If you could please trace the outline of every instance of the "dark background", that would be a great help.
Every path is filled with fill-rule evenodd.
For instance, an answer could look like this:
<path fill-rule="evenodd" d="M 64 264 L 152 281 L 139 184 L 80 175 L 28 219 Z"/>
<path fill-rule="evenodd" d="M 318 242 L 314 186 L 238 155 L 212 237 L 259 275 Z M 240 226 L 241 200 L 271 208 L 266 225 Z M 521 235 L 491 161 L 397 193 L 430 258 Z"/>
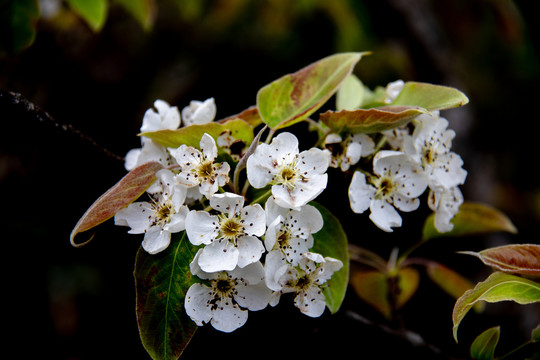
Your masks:
<path fill-rule="evenodd" d="M 399 79 L 455 86 L 470 97 L 468 106 L 443 112 L 457 134 L 453 147 L 462 157 L 469 175 L 462 189 L 466 200 L 486 202 L 507 214 L 520 231 L 518 235 L 498 234 L 458 239 L 443 239 L 427 243 L 417 254 L 445 263 L 473 281 L 481 281 L 491 272 L 476 259 L 454 253 L 460 250 L 476 250 L 509 243 L 538 243 L 536 231 L 540 217 L 540 183 L 537 178 L 538 117 L 536 110 L 539 93 L 538 22 L 530 1 L 479 0 L 293 1 L 156 1 L 156 15 L 152 29 L 145 30 L 123 8 L 112 3 L 104 29 L 96 33 L 66 7 L 55 17 L 38 21 L 36 41 L 27 49 L 0 57 L 0 90 L 17 92 L 48 113 L 60 124 L 69 124 L 119 156 L 140 145 L 137 135 L 145 111 L 158 97 L 181 109 L 191 101 L 215 97 L 219 119 L 253 106 L 258 89 L 273 80 L 331 54 L 344 51 L 372 51 L 354 71 L 371 88 Z M 0 190 L 3 255 L 3 307 L 4 349 L 15 350 L 16 358 L 88 359 L 148 359 L 137 330 L 133 273 L 134 258 L 141 239 L 108 222 L 99 228 L 93 242 L 78 250 L 69 244 L 69 233 L 89 205 L 126 173 L 123 164 L 71 132 L 62 130 L 2 101 L 0 112 Z M 385 330 L 386 321 L 349 291 L 340 312 L 313 320 L 300 314 L 288 300 L 276 308 L 250 313 L 248 323 L 233 334 L 221 334 L 209 327 L 200 328 L 184 354 L 186 359 L 213 356 L 224 358 L 273 355 L 288 358 L 332 353 L 335 357 L 388 358 L 467 358 L 469 345 L 476 335 L 492 326 L 501 325 L 501 353 L 525 342 L 539 318 L 538 307 L 505 303 L 489 305 L 483 314 L 468 314 L 460 328 L 460 344 L 453 342 L 451 316 L 454 301 L 422 275 L 419 291 L 401 311 L 406 328 L 424 338 L 418 346 Z M 333 179 L 331 170 L 329 187 L 319 200 L 333 210 L 343 223 L 352 242 L 370 249 L 387 258 L 393 247 L 405 248 L 418 238 L 427 209 L 404 215 L 404 226 L 390 235 L 381 233 L 365 215 L 355 215 L 348 211 L 347 184 Z"/>

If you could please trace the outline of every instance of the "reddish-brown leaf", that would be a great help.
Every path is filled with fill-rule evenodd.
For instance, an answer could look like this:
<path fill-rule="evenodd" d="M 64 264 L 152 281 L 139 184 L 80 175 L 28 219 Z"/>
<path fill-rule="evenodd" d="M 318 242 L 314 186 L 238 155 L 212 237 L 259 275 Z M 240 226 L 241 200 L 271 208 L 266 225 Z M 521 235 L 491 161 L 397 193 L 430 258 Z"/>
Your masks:
<path fill-rule="evenodd" d="M 464 253 L 476 256 L 487 265 L 504 272 L 531 276 L 540 276 L 540 245 L 528 244 L 518 244 L 516 245 L 507 245 L 488 249 L 478 252 L 462 252 Z"/>
<path fill-rule="evenodd" d="M 78 247 L 82 246 L 89 242 L 92 238 L 82 243 L 75 243 L 75 238 L 78 234 L 89 230 L 111 218 L 121 209 L 125 207 L 134 201 L 143 194 L 150 185 L 155 181 L 157 172 L 163 168 L 162 164 L 155 162 L 148 162 L 132 170 L 117 183 L 94 202 L 80 219 L 72 231 L 70 237 L 70 241 L 73 246 Z"/>

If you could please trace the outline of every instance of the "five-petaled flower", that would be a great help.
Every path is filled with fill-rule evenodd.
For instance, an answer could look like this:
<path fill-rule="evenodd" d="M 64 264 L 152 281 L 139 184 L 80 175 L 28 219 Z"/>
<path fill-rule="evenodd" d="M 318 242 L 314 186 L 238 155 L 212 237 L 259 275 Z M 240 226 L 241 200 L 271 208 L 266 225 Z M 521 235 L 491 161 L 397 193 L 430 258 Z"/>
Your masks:
<path fill-rule="evenodd" d="M 401 217 L 394 207 L 406 212 L 416 210 L 419 205 L 418 197 L 424 192 L 427 186 L 427 180 L 420 166 L 407 155 L 401 152 L 384 150 L 377 153 L 373 161 L 373 170 L 376 176 L 370 176 L 370 183 L 366 182 L 366 177 L 360 170 L 354 173 L 349 189 L 349 197 L 352 210 L 356 213 L 362 213 L 369 208 L 371 212 L 370 219 L 381 229 L 388 232 L 392 232 L 392 227 L 400 227 L 402 221 Z"/>
<path fill-rule="evenodd" d="M 201 326 L 210 322 L 215 329 L 225 332 L 231 332 L 244 325 L 248 317 L 248 310 L 255 311 L 264 309 L 268 304 L 272 292 L 266 287 L 263 280 L 264 270 L 260 262 L 253 263 L 243 268 L 235 268 L 234 270 L 209 273 L 203 271 L 198 265 L 197 260 L 201 253 L 200 249 L 191 265 L 191 273 L 199 278 L 207 280 L 206 284 L 196 283 L 189 288 L 186 294 L 184 306 L 187 314 L 197 325 Z"/>
<path fill-rule="evenodd" d="M 276 268 L 266 269 L 266 276 L 273 276 L 271 282 L 278 285 L 279 289 L 271 289 L 275 291 L 269 305 L 275 306 L 279 300 L 281 294 L 292 292 L 296 294 L 294 301 L 295 306 L 303 313 L 311 317 L 320 317 L 324 311 L 326 304 L 326 299 L 321 289 L 331 277 L 336 272 L 342 268 L 343 264 L 340 260 L 328 257 L 324 257 L 318 253 L 307 252 L 302 255 L 297 267 L 295 267 L 289 264 L 283 265 Z M 264 264 L 267 267 L 277 264 L 274 261 L 269 264 Z"/>
<path fill-rule="evenodd" d="M 260 144 L 252 155 L 247 159 L 247 176 L 251 185 L 256 188 L 262 188 L 269 184 L 273 185 L 271 190 L 276 203 L 280 206 L 288 208 L 299 208 L 315 198 L 327 187 L 327 176 L 326 172 L 330 161 L 330 153 L 326 150 L 322 150 L 315 148 L 305 151 L 299 152 L 298 145 L 298 139 L 292 133 L 284 132 L 275 137 L 270 144 Z"/>
<path fill-rule="evenodd" d="M 185 220 L 189 209 L 184 204 L 186 193 L 186 189 L 175 182 L 173 173 L 168 170 L 161 170 L 156 173 L 157 180 L 154 186 L 154 193 L 150 195 L 152 201 L 146 202 L 136 202 L 117 212 L 114 219 L 116 225 L 128 226 L 131 228 L 127 233 L 136 234 L 144 233 L 144 238 L 142 244 L 143 249 L 152 254 L 160 252 L 166 249 L 170 243 L 171 233 L 176 233 L 185 229 Z"/>
<path fill-rule="evenodd" d="M 259 260 L 264 250 L 263 242 L 257 238 L 265 233 L 266 227 L 264 210 L 259 204 L 244 206 L 244 200 L 242 196 L 231 193 L 214 194 L 210 199 L 210 206 L 220 214 L 214 215 L 206 211 L 191 210 L 186 218 L 186 232 L 191 243 L 195 245 L 206 244 L 198 258 L 199 267 L 206 272 L 226 271 L 233 270 L 236 266 L 243 267 Z"/>
<path fill-rule="evenodd" d="M 372 138 L 366 134 L 349 134 L 344 140 L 339 134 L 332 133 L 327 136 L 323 145 L 328 149 L 329 149 L 332 155 L 331 159 L 330 166 L 335 168 L 339 168 L 343 171 L 347 171 L 350 167 L 358 162 L 362 156 L 369 156 L 374 150 L 375 145 Z"/>
<path fill-rule="evenodd" d="M 206 133 L 202 136 L 200 143 L 201 151 L 193 147 L 184 144 L 176 149 L 169 149 L 171 155 L 175 158 L 181 169 L 180 173 L 176 177 L 178 182 L 189 187 L 199 186 L 199 192 L 208 198 L 217 192 L 219 188 L 225 185 L 229 180 L 228 172 L 229 174 L 230 167 L 228 163 L 215 163 L 217 156 L 217 148 L 215 140 Z"/>

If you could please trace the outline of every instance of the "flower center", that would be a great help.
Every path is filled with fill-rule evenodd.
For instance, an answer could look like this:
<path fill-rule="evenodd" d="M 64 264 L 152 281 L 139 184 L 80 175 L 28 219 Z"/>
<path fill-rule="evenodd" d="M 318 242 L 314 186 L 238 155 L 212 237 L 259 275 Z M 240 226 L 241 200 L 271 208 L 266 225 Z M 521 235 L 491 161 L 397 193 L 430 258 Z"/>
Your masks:
<path fill-rule="evenodd" d="M 292 190 L 295 186 L 296 181 L 299 176 L 294 162 L 293 164 L 288 164 L 283 166 L 279 171 L 277 175 L 274 179 L 275 184 L 282 184 L 290 190 Z"/>
<path fill-rule="evenodd" d="M 382 199 L 390 195 L 395 191 L 396 187 L 396 185 L 391 178 L 385 177 L 381 177 L 383 178 L 378 179 L 379 181 L 375 183 L 377 190 L 375 194 L 375 198 Z"/>
<path fill-rule="evenodd" d="M 152 217 L 152 222 L 151 226 L 159 225 L 162 226 L 170 222 L 171 219 L 175 212 L 173 204 L 169 201 L 154 203 L 151 204 L 155 211 Z"/>
<path fill-rule="evenodd" d="M 214 174 L 214 170 L 213 163 L 211 160 L 207 160 L 203 162 L 202 162 L 197 169 L 197 175 L 205 180 L 212 177 Z"/>
<path fill-rule="evenodd" d="M 244 229 L 238 218 L 225 218 L 220 221 L 220 229 L 222 237 L 228 240 L 235 240 L 242 234 Z"/>

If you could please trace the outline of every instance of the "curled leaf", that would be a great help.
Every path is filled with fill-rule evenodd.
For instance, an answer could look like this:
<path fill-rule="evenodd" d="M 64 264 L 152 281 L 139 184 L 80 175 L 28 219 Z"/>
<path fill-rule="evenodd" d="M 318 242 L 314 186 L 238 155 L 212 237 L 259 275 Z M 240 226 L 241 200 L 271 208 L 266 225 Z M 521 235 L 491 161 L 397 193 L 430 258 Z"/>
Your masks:
<path fill-rule="evenodd" d="M 453 324 L 453 336 L 457 342 L 457 333 L 459 325 L 466 314 L 474 305 L 481 301 L 492 303 L 503 301 L 513 301 L 520 304 L 528 304 L 540 301 L 540 284 L 531 280 L 517 276 L 501 272 L 495 272 L 482 282 L 478 283 L 473 289 L 467 291 L 457 300 L 452 314 Z"/>
<path fill-rule="evenodd" d="M 405 124 L 412 120 L 421 114 L 428 113 L 428 110 L 415 106 L 386 106 L 378 108 L 334 111 L 328 111 L 320 115 L 320 120 L 336 133 L 347 131 L 354 133 L 375 133 L 394 128 Z"/>
<path fill-rule="evenodd" d="M 88 209 L 80 219 L 72 231 L 70 237 L 70 241 L 73 246 L 78 247 L 82 246 L 88 243 L 92 238 L 82 243 L 76 243 L 75 238 L 77 234 L 89 230 L 111 218 L 121 209 L 125 207 L 134 201 L 143 194 L 146 190 L 156 179 L 156 174 L 159 170 L 163 169 L 163 165 L 157 162 L 148 162 L 133 169 L 111 188 L 96 200 Z"/>
<path fill-rule="evenodd" d="M 519 244 L 517 245 L 507 245 L 488 249 L 478 252 L 472 252 L 466 251 L 460 253 L 469 254 L 478 257 L 483 263 L 496 269 L 497 270 L 510 273 L 533 276 L 540 276 L 540 245 L 528 244 Z"/>
<path fill-rule="evenodd" d="M 294 124 L 305 119 L 321 107 L 338 89 L 341 84 L 351 73 L 355 65 L 365 53 L 342 53 L 327 57 L 309 65 L 294 73 L 286 75 L 261 88 L 257 95 L 257 106 L 263 122 L 273 129 L 283 128 Z"/>
<path fill-rule="evenodd" d="M 517 230 L 511 220 L 502 212 L 486 204 L 469 202 L 464 202 L 451 222 L 454 226 L 451 231 L 445 233 L 441 233 L 434 227 L 434 214 L 431 214 L 426 220 L 423 230 L 423 239 L 427 240 L 440 237 L 452 237 L 474 235 L 503 231 L 515 234 Z"/>

